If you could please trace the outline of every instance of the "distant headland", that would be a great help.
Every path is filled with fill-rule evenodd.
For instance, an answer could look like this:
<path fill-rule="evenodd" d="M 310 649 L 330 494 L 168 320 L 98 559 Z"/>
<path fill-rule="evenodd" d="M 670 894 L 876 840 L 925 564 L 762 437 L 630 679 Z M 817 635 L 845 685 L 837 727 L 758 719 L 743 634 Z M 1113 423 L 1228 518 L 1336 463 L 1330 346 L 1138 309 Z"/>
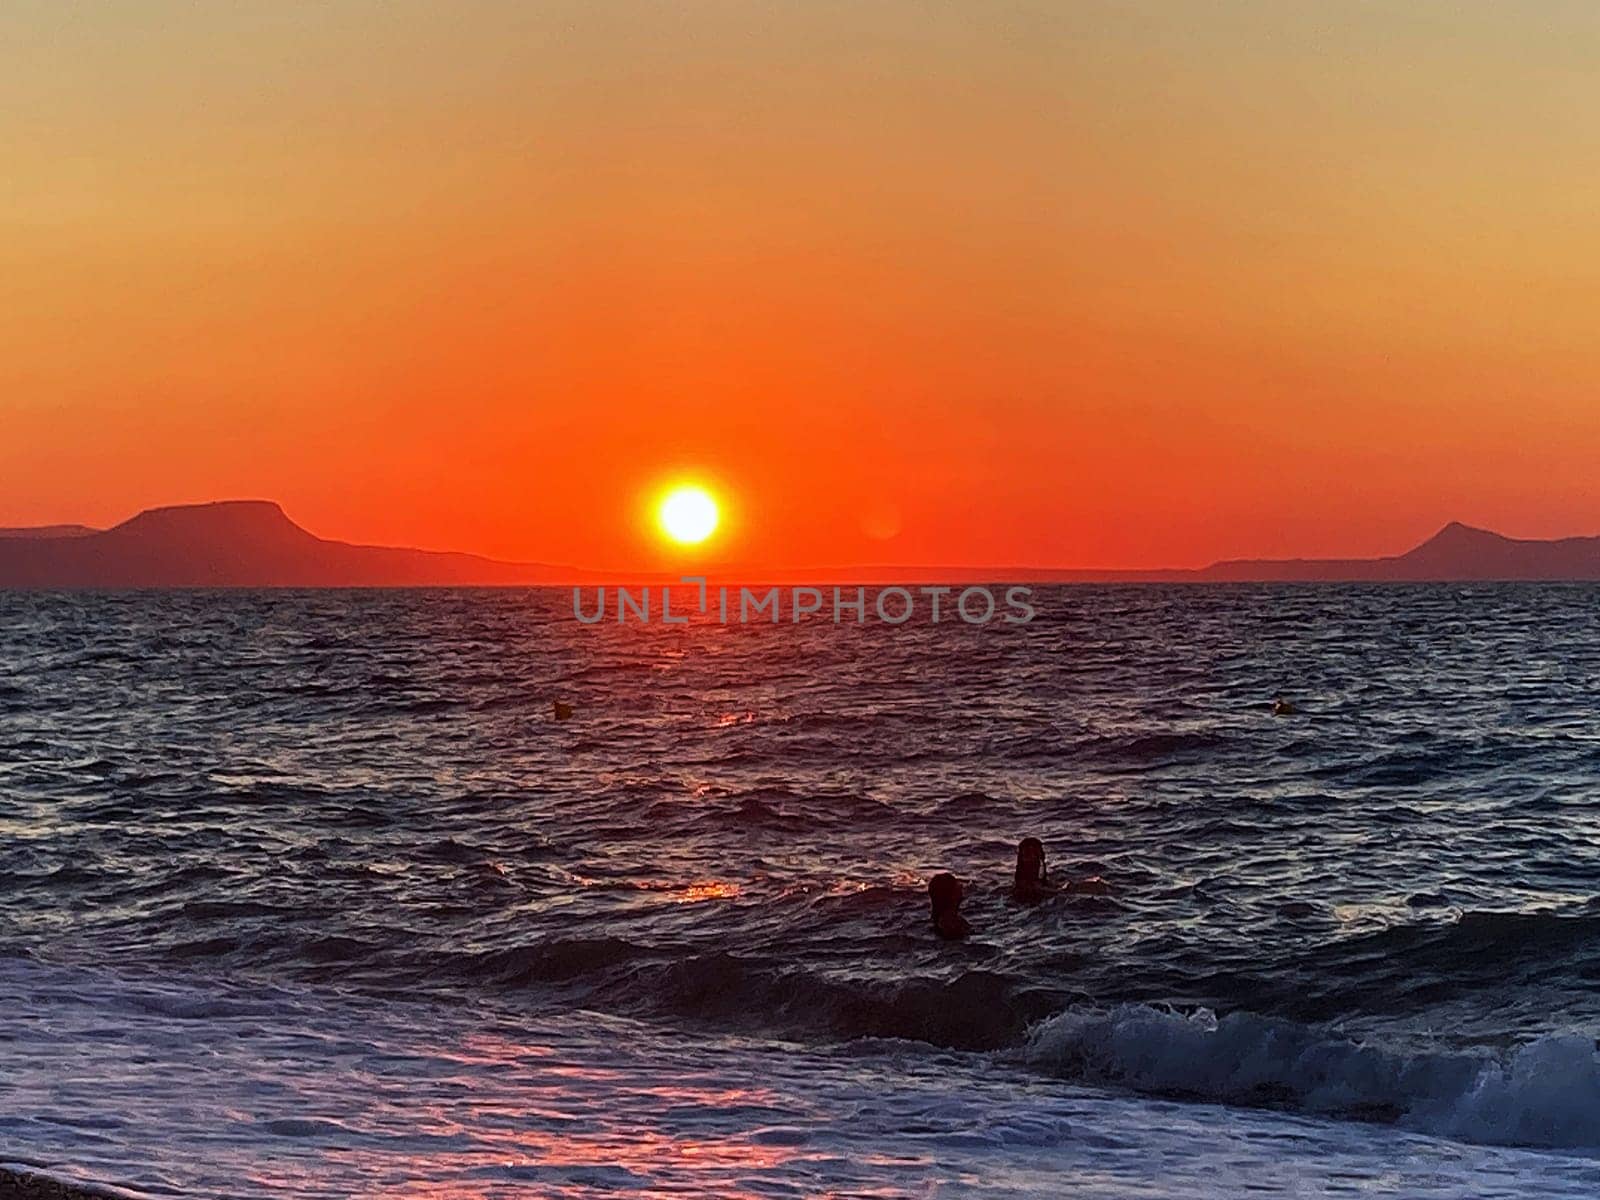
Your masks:
<path fill-rule="evenodd" d="M 352 544 L 320 538 L 293 522 L 277 503 L 260 499 L 153 508 L 107 530 L 75 525 L 0 529 L 0 588 L 64 589 L 290 587 L 526 586 L 607 582 L 615 577 L 576 567 L 496 560 L 471 554 Z M 1229 560 L 1198 569 L 1116 571 L 1007 566 L 950 568 L 877 565 L 770 573 L 826 581 L 962 582 L 966 581 L 1059 582 L 1331 582 L 1600 581 L 1600 536 L 1547 540 L 1517 539 L 1453 522 L 1415 548 L 1395 556 L 1366 559 Z"/>
<path fill-rule="evenodd" d="M 317 537 L 291 520 L 277 503 L 258 499 L 149 509 L 112 528 L 98 531 L 76 526 L 0 529 L 0 587 L 17 588 L 396 587 L 536 584 L 574 581 L 587 573 L 533 563 L 504 562 L 468 554 L 349 544 Z"/>

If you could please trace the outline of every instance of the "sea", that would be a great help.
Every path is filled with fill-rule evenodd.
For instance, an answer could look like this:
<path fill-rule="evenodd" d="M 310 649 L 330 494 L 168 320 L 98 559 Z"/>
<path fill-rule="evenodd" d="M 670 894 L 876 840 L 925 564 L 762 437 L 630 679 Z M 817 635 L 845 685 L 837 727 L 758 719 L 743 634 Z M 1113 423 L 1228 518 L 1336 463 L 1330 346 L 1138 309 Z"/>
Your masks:
<path fill-rule="evenodd" d="M 1600 1180 L 1600 588 L 1536 585 L 1036 587 L 1032 622 L 907 621 L 579 622 L 567 589 L 0 593 L 0 1162 L 142 1198 L 791 1197 L 1595 1197 Z M 1042 838 L 1054 878 L 1098 884 L 1022 907 L 1008 893 L 1017 840 Z M 947 869 L 966 882 L 970 939 L 941 942 L 928 925 L 927 878 Z"/>

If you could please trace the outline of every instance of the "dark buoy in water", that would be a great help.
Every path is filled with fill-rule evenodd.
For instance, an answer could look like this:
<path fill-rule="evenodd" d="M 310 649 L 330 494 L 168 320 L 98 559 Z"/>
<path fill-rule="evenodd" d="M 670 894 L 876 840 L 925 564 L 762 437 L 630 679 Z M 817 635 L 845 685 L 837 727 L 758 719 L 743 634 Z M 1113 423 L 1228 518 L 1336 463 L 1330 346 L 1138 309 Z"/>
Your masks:
<path fill-rule="evenodd" d="M 1295 715 L 1297 711 L 1296 706 L 1280 694 L 1275 696 L 1272 702 L 1271 711 L 1274 716 L 1282 716 Z"/>
<path fill-rule="evenodd" d="M 559 721 L 564 721 L 570 719 L 573 715 L 574 711 L 574 707 L 571 703 L 559 700 L 553 701 L 553 714 L 555 719 Z"/>

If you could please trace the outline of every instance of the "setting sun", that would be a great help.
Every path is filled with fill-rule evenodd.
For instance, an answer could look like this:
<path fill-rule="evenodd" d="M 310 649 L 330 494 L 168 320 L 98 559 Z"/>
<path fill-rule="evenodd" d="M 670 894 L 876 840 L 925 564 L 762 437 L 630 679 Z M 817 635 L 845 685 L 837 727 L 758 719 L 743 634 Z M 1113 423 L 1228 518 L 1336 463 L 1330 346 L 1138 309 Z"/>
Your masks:
<path fill-rule="evenodd" d="M 673 488 L 662 498 L 657 515 L 661 530 L 670 540 L 683 544 L 698 544 L 714 533 L 719 521 L 719 510 L 715 499 L 704 488 L 693 485 L 684 485 Z"/>

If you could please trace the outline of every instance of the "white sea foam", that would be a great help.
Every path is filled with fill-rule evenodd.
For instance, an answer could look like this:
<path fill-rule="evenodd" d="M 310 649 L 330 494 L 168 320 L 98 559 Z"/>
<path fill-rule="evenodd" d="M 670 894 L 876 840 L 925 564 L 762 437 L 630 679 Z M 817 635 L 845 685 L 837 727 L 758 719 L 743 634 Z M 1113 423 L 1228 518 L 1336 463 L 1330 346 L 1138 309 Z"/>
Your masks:
<path fill-rule="evenodd" d="M 1394 1119 L 1406 1128 L 1488 1144 L 1593 1150 L 1600 1147 L 1600 1061 L 1592 1037 L 1551 1034 L 1499 1056 L 1482 1053 L 1407 1050 L 1342 1038 L 1305 1026 L 1239 1013 L 1218 1019 L 1204 1009 L 1187 1015 L 1136 1004 L 1103 1012 L 1067 1012 L 1042 1023 L 1033 1032 L 1025 1055 L 1031 1062 L 1078 1080 L 1124 1085 L 1143 1092 L 1228 1103 L 1277 1105 L 1315 1114 Z"/>

